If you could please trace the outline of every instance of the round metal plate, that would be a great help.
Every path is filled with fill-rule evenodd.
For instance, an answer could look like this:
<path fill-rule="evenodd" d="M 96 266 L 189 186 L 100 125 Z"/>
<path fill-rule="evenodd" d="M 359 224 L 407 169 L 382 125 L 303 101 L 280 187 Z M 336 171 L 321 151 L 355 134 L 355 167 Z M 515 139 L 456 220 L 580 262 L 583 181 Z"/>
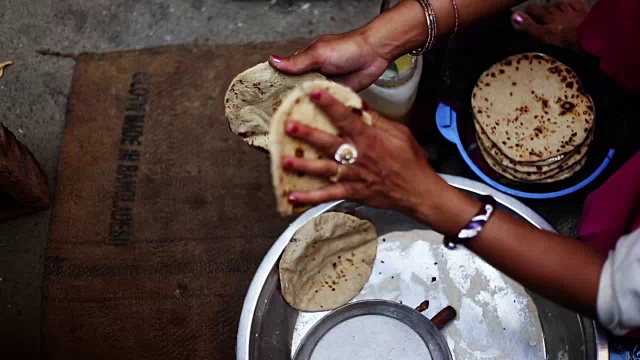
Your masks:
<path fill-rule="evenodd" d="M 313 218 L 327 211 L 341 211 L 342 206 L 351 208 L 353 204 L 336 202 L 318 206 L 302 215 L 291 224 L 274 244 L 257 271 L 245 299 L 239 326 L 237 341 L 237 360 L 290 359 L 311 327 L 321 318 L 322 314 L 298 312 L 287 305 L 280 293 L 279 283 L 278 260 L 294 233 L 302 226 Z M 590 320 L 582 317 L 530 292 L 538 312 L 544 333 L 544 344 L 540 341 L 537 346 L 544 346 L 545 352 L 549 358 L 592 359 L 608 359 L 607 339 L 603 332 Z M 547 222 L 525 205 L 511 197 L 481 183 L 460 177 L 443 175 L 444 179 L 451 185 L 471 195 L 490 194 L 498 201 L 499 208 L 544 230 L 555 231 Z M 364 207 L 358 207 L 355 212 L 375 213 L 376 222 L 390 228 L 379 231 L 379 235 L 394 231 L 410 231 L 422 226 L 409 219 L 393 212 L 380 212 Z M 426 298 L 423 293 L 412 293 L 410 298 L 403 295 L 403 303 L 415 306 Z M 460 317 L 444 330 L 453 332 L 456 327 L 463 326 L 462 322 L 473 321 L 459 312 Z M 382 268 L 383 274 L 374 271 L 371 282 L 382 280 L 391 275 Z M 367 292 L 366 296 L 357 300 L 377 299 L 386 298 L 379 293 Z M 387 255 L 384 267 L 403 265 L 401 258 L 397 265 Z M 436 304 L 434 298 L 433 309 L 446 305 L 456 305 L 449 303 Z M 383 287 L 383 294 L 388 294 Z M 438 266 L 444 265 L 438 261 Z M 387 241 L 387 246 L 392 245 Z M 515 352 L 509 355 L 515 356 Z"/>
<path fill-rule="evenodd" d="M 331 352 L 331 358 L 356 360 L 362 358 L 373 360 L 379 359 L 366 353 L 368 347 L 375 356 L 384 356 L 385 360 L 392 356 L 408 359 L 419 354 L 422 347 L 430 355 L 432 360 L 452 360 L 451 354 L 448 346 L 443 336 L 431 321 L 422 314 L 407 306 L 395 302 L 380 300 L 369 300 L 352 303 L 341 307 L 331 312 L 316 323 L 303 339 L 293 359 L 298 360 L 309 360 L 314 359 L 314 353 L 328 334 L 337 329 L 340 324 L 345 324 L 350 320 L 360 317 L 371 316 L 383 317 L 387 319 L 384 329 L 370 329 L 373 333 L 384 332 L 382 336 L 370 336 L 370 332 L 362 331 L 353 334 L 353 338 L 346 341 L 347 345 L 330 343 L 323 346 L 322 355 L 316 355 L 316 359 L 326 358 L 326 351 Z M 391 323 L 399 322 L 406 325 L 408 332 L 412 331 L 419 337 L 407 336 L 405 331 Z M 424 355 L 418 358 L 425 359 Z M 349 346 L 355 347 L 350 350 Z"/>

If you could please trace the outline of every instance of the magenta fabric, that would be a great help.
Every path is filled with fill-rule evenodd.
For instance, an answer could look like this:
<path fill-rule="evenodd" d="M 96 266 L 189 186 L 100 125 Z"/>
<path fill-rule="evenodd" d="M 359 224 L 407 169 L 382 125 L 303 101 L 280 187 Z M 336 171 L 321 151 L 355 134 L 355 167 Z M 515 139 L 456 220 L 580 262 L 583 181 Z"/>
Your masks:
<path fill-rule="evenodd" d="M 640 225 L 640 151 L 630 160 L 599 188 L 588 196 L 584 205 L 582 221 L 579 229 L 581 238 L 587 243 L 605 253 L 614 249 L 618 240 L 624 235 L 636 230 Z M 640 328 L 625 335 L 632 337 L 640 337 Z"/>
<path fill-rule="evenodd" d="M 620 237 L 631 232 L 640 226 L 640 152 L 633 157 L 598 189 L 588 196 L 585 202 L 580 230 L 580 236 L 585 242 L 606 253 L 614 249 L 617 242 Z"/>
<path fill-rule="evenodd" d="M 614 80 L 635 92 L 640 92 L 640 0 L 599 0 L 594 6 L 585 20 L 578 28 L 580 44 L 585 51 L 600 58 L 600 68 Z"/>

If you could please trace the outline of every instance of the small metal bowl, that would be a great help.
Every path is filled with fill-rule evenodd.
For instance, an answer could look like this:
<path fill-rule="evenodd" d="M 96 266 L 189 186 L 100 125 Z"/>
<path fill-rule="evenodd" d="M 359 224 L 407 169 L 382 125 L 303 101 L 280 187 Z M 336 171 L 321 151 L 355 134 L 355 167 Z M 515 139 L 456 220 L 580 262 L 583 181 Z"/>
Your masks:
<path fill-rule="evenodd" d="M 321 359 L 313 356 L 316 350 L 322 351 L 322 358 L 330 357 L 338 359 L 345 358 L 356 360 L 365 357 L 369 360 L 379 359 L 365 352 L 370 350 L 382 359 L 389 359 L 392 352 L 399 358 L 408 358 L 407 353 L 417 354 L 419 348 L 430 354 L 432 360 L 452 360 L 451 352 L 444 337 L 435 325 L 425 316 L 419 312 L 407 306 L 394 302 L 382 300 L 367 300 L 347 304 L 331 312 L 316 323 L 304 337 L 293 358 L 295 360 L 302 360 Z M 365 316 L 375 316 L 380 327 L 376 329 L 367 328 L 377 333 L 384 332 L 382 342 L 378 334 L 374 336 L 365 332 L 353 331 L 353 341 L 348 339 L 339 343 L 323 344 L 318 348 L 322 340 L 333 331 L 344 331 L 338 330 L 337 326 L 352 319 Z M 413 331 L 417 336 L 406 336 Z M 381 321 L 380 316 L 387 318 Z M 421 359 L 429 359 L 424 355 Z M 333 335 L 330 339 L 340 335 Z M 407 328 L 397 322 L 404 324 Z"/>

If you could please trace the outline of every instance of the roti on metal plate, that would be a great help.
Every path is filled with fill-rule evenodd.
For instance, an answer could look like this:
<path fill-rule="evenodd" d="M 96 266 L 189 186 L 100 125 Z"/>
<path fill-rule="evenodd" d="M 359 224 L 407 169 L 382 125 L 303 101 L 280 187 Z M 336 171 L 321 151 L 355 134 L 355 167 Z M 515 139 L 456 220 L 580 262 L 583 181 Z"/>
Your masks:
<path fill-rule="evenodd" d="M 320 215 L 309 221 L 296 232 L 284 252 L 279 264 L 279 271 L 283 298 L 294 308 L 303 311 L 322 311 L 334 309 L 347 303 L 359 293 L 370 277 L 377 251 L 377 236 L 375 227 L 372 223 L 347 214 L 334 212 Z"/>
<path fill-rule="evenodd" d="M 286 94 L 297 85 L 306 81 L 326 78 L 316 72 L 298 76 L 285 75 L 272 68 L 267 62 L 257 65 L 236 76 L 230 85 L 225 96 L 225 114 L 229 122 L 231 130 L 249 144 L 256 147 L 262 148 L 268 151 L 270 122 L 273 115 L 277 110 Z"/>
<path fill-rule="evenodd" d="M 594 123 L 594 107 L 592 99 L 585 92 L 578 77 L 569 67 L 546 55 L 534 53 L 528 53 L 510 57 L 494 65 L 482 74 L 472 93 L 472 108 L 475 119 L 485 132 L 490 141 L 495 144 L 505 156 L 517 162 L 545 165 L 558 161 L 559 157 L 570 153 L 584 143 Z"/>
<path fill-rule="evenodd" d="M 337 130 L 325 113 L 318 108 L 310 99 L 309 95 L 313 89 L 325 89 L 336 99 L 360 114 L 362 119 L 366 124 L 371 125 L 372 119 L 370 114 L 363 110 L 363 100 L 348 87 L 326 80 L 316 80 L 314 81 L 306 82 L 294 88 L 286 97 L 272 118 L 270 133 L 270 148 L 272 180 L 277 201 L 278 211 L 283 215 L 289 215 L 306 210 L 308 206 L 299 206 L 291 204 L 288 200 L 289 194 L 294 191 L 307 191 L 321 188 L 329 184 L 329 180 L 300 173 L 287 172 L 282 169 L 281 159 L 286 156 L 310 159 L 320 159 L 326 156 L 307 144 L 285 135 L 285 120 L 295 120 L 332 134 L 337 134 Z"/>

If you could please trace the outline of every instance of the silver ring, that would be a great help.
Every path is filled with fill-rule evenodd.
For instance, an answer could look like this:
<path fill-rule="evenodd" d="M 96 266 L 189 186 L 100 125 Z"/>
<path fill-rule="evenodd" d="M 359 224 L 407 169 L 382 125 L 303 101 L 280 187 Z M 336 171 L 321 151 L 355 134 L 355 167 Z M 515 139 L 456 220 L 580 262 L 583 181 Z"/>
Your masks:
<path fill-rule="evenodd" d="M 347 165 L 355 163 L 358 157 L 358 153 L 357 149 L 353 145 L 345 143 L 340 146 L 337 150 L 334 156 L 335 160 L 339 163 Z"/>

